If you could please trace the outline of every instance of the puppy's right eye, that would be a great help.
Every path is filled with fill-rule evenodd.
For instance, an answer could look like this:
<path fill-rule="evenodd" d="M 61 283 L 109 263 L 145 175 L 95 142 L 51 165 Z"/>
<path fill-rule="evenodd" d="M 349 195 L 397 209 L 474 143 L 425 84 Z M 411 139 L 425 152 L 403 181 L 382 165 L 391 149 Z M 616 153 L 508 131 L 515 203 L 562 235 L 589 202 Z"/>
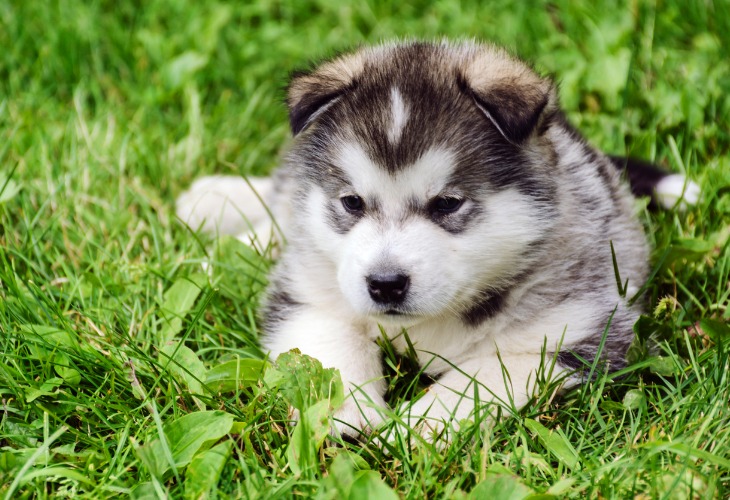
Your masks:
<path fill-rule="evenodd" d="M 431 208 L 432 212 L 441 215 L 450 214 L 458 211 L 464 202 L 464 200 L 456 197 L 450 196 L 436 197 L 431 203 Z"/>
<path fill-rule="evenodd" d="M 343 197 L 340 199 L 345 209 L 349 212 L 355 214 L 359 214 L 363 212 L 364 208 L 364 202 L 362 198 L 356 195 L 349 195 Z"/>

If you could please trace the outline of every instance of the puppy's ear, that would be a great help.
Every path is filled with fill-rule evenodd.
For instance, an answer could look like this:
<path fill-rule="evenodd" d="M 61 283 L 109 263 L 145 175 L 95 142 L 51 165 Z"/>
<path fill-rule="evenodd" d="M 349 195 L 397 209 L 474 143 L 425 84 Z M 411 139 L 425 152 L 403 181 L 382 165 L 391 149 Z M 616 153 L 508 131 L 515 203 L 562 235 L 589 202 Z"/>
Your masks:
<path fill-rule="evenodd" d="M 345 94 L 354 88 L 356 77 L 362 72 L 363 62 L 362 58 L 358 53 L 341 57 L 323 64 L 311 72 L 297 73 L 293 75 L 288 88 L 287 103 L 291 128 L 294 136 L 305 130 L 312 122 Z"/>
<path fill-rule="evenodd" d="M 510 56 L 503 50 L 491 47 L 483 47 L 470 58 L 462 70 L 459 83 L 463 90 L 472 96 L 476 104 L 480 109 L 510 143 L 518 145 L 524 142 L 538 126 L 543 118 L 550 115 L 557 107 L 557 98 L 554 85 L 550 79 L 540 77 L 524 63 Z"/>

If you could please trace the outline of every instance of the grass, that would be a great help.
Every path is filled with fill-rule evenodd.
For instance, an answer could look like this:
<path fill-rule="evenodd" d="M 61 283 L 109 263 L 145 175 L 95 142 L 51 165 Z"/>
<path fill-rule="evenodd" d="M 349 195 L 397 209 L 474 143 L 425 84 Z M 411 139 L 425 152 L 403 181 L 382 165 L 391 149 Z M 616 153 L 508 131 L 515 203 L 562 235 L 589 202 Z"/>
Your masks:
<path fill-rule="evenodd" d="M 721 498 L 730 496 L 730 337 L 728 330 L 730 283 L 730 159 L 730 5 L 725 1 L 566 1 L 541 2 L 413 1 L 194 2 L 190 0 L 123 1 L 40 1 L 0 2 L 0 295 L 0 497 L 66 496 L 283 497 L 470 497 L 524 498 L 534 493 L 561 498 Z M 647 315 L 637 325 L 636 363 L 620 377 L 597 376 L 590 384 L 556 398 L 549 383 L 527 408 L 487 429 L 467 425 L 444 450 L 425 445 L 325 442 L 319 421 L 328 410 L 316 401 L 341 397 L 330 372 L 294 355 L 287 366 L 264 370 L 255 314 L 270 260 L 228 240 L 217 244 L 190 233 L 173 215 L 173 199 L 198 176 L 209 173 L 269 173 L 289 138 L 282 90 L 289 72 L 349 46 L 397 37 L 443 36 L 483 38 L 504 44 L 559 78 L 561 98 L 572 119 L 599 148 L 649 158 L 688 175 L 702 185 L 705 199 L 687 212 L 667 211 L 644 216 L 654 248 L 655 273 L 646 287 Z M 414 369 L 391 359 L 395 400 L 407 393 Z M 288 403 L 300 407 L 308 426 L 287 426 Z M 640 347 L 649 336 L 661 339 L 661 356 L 650 356 Z M 213 277 L 200 276 L 200 263 L 207 258 L 217 263 Z"/>

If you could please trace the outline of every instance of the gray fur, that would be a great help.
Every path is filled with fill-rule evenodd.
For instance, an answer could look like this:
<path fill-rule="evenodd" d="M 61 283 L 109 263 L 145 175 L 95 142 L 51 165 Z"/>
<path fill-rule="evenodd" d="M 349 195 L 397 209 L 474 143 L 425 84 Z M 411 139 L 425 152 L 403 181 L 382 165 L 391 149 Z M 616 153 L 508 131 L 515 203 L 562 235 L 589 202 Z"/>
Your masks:
<path fill-rule="evenodd" d="M 458 166 L 450 181 L 467 196 L 476 197 L 512 186 L 534 198 L 534 204 L 543 207 L 544 223 L 550 227 L 550 239 L 543 240 L 525 250 L 523 265 L 475 296 L 462 313 L 465 325 L 473 328 L 499 314 L 511 316 L 516 323 L 539 321 L 542 311 L 578 297 L 589 298 L 601 310 L 591 336 L 577 344 L 562 347 L 594 357 L 594 347 L 616 304 L 614 279 L 609 249 L 610 240 L 618 250 L 623 274 L 638 286 L 646 278 L 646 246 L 639 224 L 633 215 L 631 198 L 611 160 L 591 147 L 565 120 L 554 104 L 553 86 L 548 80 L 531 80 L 526 92 L 518 80 L 491 93 L 471 88 L 461 69 L 464 46 L 414 43 L 383 48 L 381 52 L 366 55 L 362 69 L 339 89 L 315 72 L 306 76 L 309 87 L 299 100 L 326 106 L 325 110 L 310 108 L 309 113 L 319 113 L 306 129 L 293 128 L 302 134 L 289 153 L 284 167 L 295 172 L 292 178 L 309 179 L 299 188 L 306 191 L 308 182 L 315 182 L 329 193 L 336 191 L 332 186 L 348 182 L 343 172 L 328 161 L 334 144 L 353 139 L 364 145 L 373 161 L 394 173 L 414 162 L 427 148 L 439 143 L 458 152 Z M 604 354 L 615 368 L 624 365 L 623 357 L 632 335 L 630 327 L 640 308 L 619 304 L 613 321 L 620 328 L 612 328 Z M 388 90 L 397 86 L 412 113 L 397 145 L 386 138 Z M 467 212 L 440 217 L 429 216 L 425 207 L 417 207 L 423 214 L 454 235 L 469 229 L 483 213 L 479 204 Z M 341 234 L 357 223 L 358 216 L 340 217 L 328 206 L 330 224 Z M 294 95 L 289 100 L 293 114 L 302 119 L 302 110 Z M 290 248 L 289 255 L 296 258 L 312 249 Z M 556 131 L 566 139 L 556 145 Z M 523 142 L 532 135 L 533 143 L 527 146 Z M 485 108 L 491 116 L 485 121 Z"/>
<path fill-rule="evenodd" d="M 460 371 L 476 379 L 499 396 L 505 389 L 497 366 L 504 361 L 522 405 L 527 400 L 545 341 L 556 348 L 567 331 L 557 362 L 566 370 L 583 369 L 577 358 L 595 359 L 605 327 L 611 320 L 601 357 L 605 369 L 622 368 L 633 336 L 631 327 L 642 309 L 620 297 L 616 286 L 610 246 L 615 248 L 621 277 L 629 280 L 629 296 L 647 278 L 648 252 L 643 230 L 634 213 L 632 196 L 614 162 L 591 146 L 568 123 L 559 108 L 554 84 L 505 52 L 489 45 L 411 42 L 368 48 L 327 61 L 311 72 L 295 75 L 287 99 L 294 140 L 275 178 L 274 198 L 269 200 L 284 226 L 288 243 L 274 272 L 263 311 L 265 335 L 261 343 L 275 355 L 296 347 L 339 369 L 350 388 L 358 387 L 375 406 L 381 405 L 385 384 L 377 378 L 379 363 L 372 344 L 382 323 L 398 349 L 408 348 L 399 334 L 405 326 L 429 374 L 444 374 L 428 393 L 414 405 L 414 411 L 438 418 L 469 416 L 452 394 L 470 390 Z M 368 300 L 366 277 L 396 270 L 410 279 L 406 297 L 396 308 Z M 368 409 L 367 415 L 348 404 L 337 414 L 346 423 L 367 428 L 378 415 Z M 341 200 L 349 195 L 363 198 L 362 211 L 347 211 Z M 460 200 L 452 211 L 443 200 Z"/>

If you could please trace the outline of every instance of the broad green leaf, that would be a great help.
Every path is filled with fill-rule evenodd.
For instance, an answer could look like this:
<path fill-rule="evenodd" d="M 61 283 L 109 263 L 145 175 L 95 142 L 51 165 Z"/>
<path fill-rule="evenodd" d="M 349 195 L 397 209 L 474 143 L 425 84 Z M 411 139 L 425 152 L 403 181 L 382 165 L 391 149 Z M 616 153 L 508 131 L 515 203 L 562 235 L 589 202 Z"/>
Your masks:
<path fill-rule="evenodd" d="M 35 340 L 37 344 L 47 347 L 61 346 L 66 347 L 76 347 L 77 343 L 75 337 L 67 331 L 55 327 L 44 325 L 37 325 L 32 324 L 28 325 L 21 325 L 18 331 L 31 341 Z"/>
<path fill-rule="evenodd" d="M 715 248 L 715 244 L 710 241 L 698 239 L 679 239 L 673 241 L 670 247 L 666 258 L 662 264 L 662 267 L 665 268 L 682 259 L 690 261 L 695 261 L 701 259 Z"/>
<path fill-rule="evenodd" d="M 214 447 L 195 456 L 186 470 L 185 479 L 185 497 L 190 499 L 209 498 L 209 492 L 217 485 L 224 466 L 231 454 L 233 441 L 228 440 Z"/>
<path fill-rule="evenodd" d="M 608 54 L 603 54 L 593 65 L 594 67 L 592 71 L 587 72 L 585 82 L 587 88 L 593 90 L 602 94 L 604 98 L 610 100 L 621 93 L 626 84 L 627 77 L 631 58 L 631 51 L 626 48 L 621 48 L 614 53 Z"/>
<path fill-rule="evenodd" d="M 195 74 L 207 65 L 209 59 L 206 55 L 193 51 L 186 51 L 169 62 L 163 69 L 164 80 L 168 88 L 172 90 L 176 90 L 180 88 L 186 83 L 191 80 Z"/>
<path fill-rule="evenodd" d="M 12 179 L 8 179 L 5 175 L 0 175 L 0 203 L 4 203 L 15 197 L 22 187 Z"/>
<path fill-rule="evenodd" d="M 627 391 L 623 399 L 623 406 L 628 409 L 636 409 L 640 408 L 645 397 L 642 391 L 638 389 L 634 389 Z"/>
<path fill-rule="evenodd" d="M 531 419 L 525 419 L 525 426 L 532 432 L 537 435 L 538 439 L 548 451 L 552 454 L 563 464 L 573 471 L 579 464 L 579 458 L 576 451 L 565 436 L 556 431 L 551 431 L 535 420 Z"/>
<path fill-rule="evenodd" d="M 369 470 L 367 471 L 362 471 L 356 474 L 356 478 L 351 487 L 349 497 L 350 500 L 368 500 L 372 499 L 383 500 L 397 500 L 398 496 L 393 490 L 384 483 L 378 473 Z"/>
<path fill-rule="evenodd" d="M 203 363 L 198 357 L 190 348 L 175 341 L 171 341 L 160 350 L 165 354 L 159 358 L 162 366 L 166 365 L 168 370 L 194 394 L 203 394 L 203 389 L 201 381 L 206 379 L 206 369 Z"/>
<path fill-rule="evenodd" d="M 682 368 L 677 363 L 675 359 L 671 357 L 661 356 L 655 356 L 648 359 L 649 368 L 653 373 L 664 376 L 671 376 L 681 372 Z"/>
<path fill-rule="evenodd" d="M 334 497 L 339 498 L 348 498 L 352 484 L 355 479 L 355 473 L 350 459 L 343 454 L 338 454 L 332 461 L 329 467 L 327 476 L 324 478 L 325 486 L 322 490 L 333 490 L 337 493 Z M 320 494 L 320 497 L 327 497 L 325 495 Z M 334 496 L 330 495 L 330 499 Z"/>
<path fill-rule="evenodd" d="M 715 453 L 700 449 L 695 448 L 683 442 L 662 442 L 652 441 L 639 446 L 648 450 L 652 455 L 669 451 L 678 454 L 679 456 L 691 458 L 695 460 L 701 460 L 718 466 L 726 470 L 730 470 L 730 459 L 725 458 L 721 453 L 715 452 Z"/>
<path fill-rule="evenodd" d="M 634 325 L 633 330 L 634 332 L 640 340 L 645 341 L 649 339 L 662 340 L 672 338 L 673 334 L 673 330 L 670 325 L 659 321 L 651 316 L 641 315 Z"/>
<path fill-rule="evenodd" d="M 170 340 L 179 333 L 182 327 L 182 320 L 190 311 L 200 293 L 207 283 L 207 276 L 200 274 L 197 274 L 176 280 L 164 294 L 161 309 L 161 315 L 163 322 L 160 334 L 160 339 L 163 344 Z"/>
<path fill-rule="evenodd" d="M 60 387 L 64 382 L 62 378 L 56 377 L 45 380 L 39 388 L 32 388 L 26 391 L 26 402 L 29 403 L 42 396 L 56 396 L 58 387 Z"/>
<path fill-rule="evenodd" d="M 499 474 L 489 476 L 474 487 L 467 497 L 471 500 L 522 500 L 527 498 L 535 492 L 525 485 L 515 476 Z"/>
<path fill-rule="evenodd" d="M 33 470 L 22 476 L 21 485 L 37 478 L 62 478 L 87 484 L 94 485 L 95 483 L 79 471 L 61 466 L 52 466 Z"/>
<path fill-rule="evenodd" d="M 144 482 L 136 485 L 130 490 L 129 496 L 131 500 L 159 500 L 160 497 L 157 492 L 153 483 L 151 482 Z"/>
<path fill-rule="evenodd" d="M 316 403 L 308 408 L 302 413 L 296 425 L 286 453 L 289 466 L 294 473 L 299 473 L 312 467 L 317 467 L 318 461 L 317 453 L 328 434 L 330 428 L 329 421 L 329 400 L 324 400 Z"/>
<path fill-rule="evenodd" d="M 6 473 L 20 467 L 21 460 L 25 457 L 20 456 L 16 456 L 16 453 L 9 451 L 0 452 L 0 472 Z M 4 426 L 4 431 L 9 434 L 8 429 L 9 426 Z"/>
<path fill-rule="evenodd" d="M 288 401 L 296 408 L 303 411 L 316 402 L 329 399 L 329 404 L 334 408 L 340 407 L 344 400 L 344 390 L 338 370 L 330 368 L 324 369 L 319 361 L 306 355 L 302 355 L 297 349 L 279 355 L 277 365 L 280 371 L 286 374 L 286 378 L 281 385 L 281 390 Z"/>
<path fill-rule="evenodd" d="M 223 411 L 203 411 L 189 414 L 165 425 L 163 429 L 176 467 L 180 468 L 190 463 L 195 454 L 206 449 L 230 432 L 233 422 L 233 416 Z M 162 475 L 169 469 L 170 465 L 165 458 L 162 443 L 157 439 L 138 448 L 137 452 L 140 458 L 154 475 Z"/>
<path fill-rule="evenodd" d="M 550 495 L 554 495 L 560 498 L 564 498 L 568 496 L 567 494 L 572 488 L 579 479 L 575 477 L 566 477 L 568 478 L 561 479 L 556 482 L 548 489 L 546 493 Z"/>
<path fill-rule="evenodd" d="M 727 323 L 712 319 L 704 318 L 700 322 L 700 326 L 705 333 L 716 343 L 724 339 L 730 338 L 730 327 Z"/>
<path fill-rule="evenodd" d="M 361 471 L 371 470 L 369 466 L 363 458 L 355 453 L 340 448 L 328 468 L 328 473 L 323 480 L 323 486 L 320 490 L 318 498 L 349 498 L 351 489 L 355 479 L 361 475 Z"/>
<path fill-rule="evenodd" d="M 70 358 L 65 354 L 57 351 L 54 357 L 54 371 L 63 379 L 65 384 L 73 386 L 77 386 L 80 382 L 81 376 L 78 370 L 70 367 Z"/>
<path fill-rule="evenodd" d="M 256 303 L 261 293 L 265 288 L 268 281 L 268 273 L 271 262 L 261 255 L 249 245 L 244 243 L 237 238 L 229 237 L 223 237 L 218 240 L 215 247 L 214 258 L 211 268 L 216 287 L 221 295 L 239 301 L 243 299 L 251 300 L 252 305 Z"/>
<path fill-rule="evenodd" d="M 215 366 L 210 369 L 205 376 L 205 384 L 213 393 L 226 392 L 233 392 L 249 386 L 255 385 L 257 381 L 261 379 L 264 372 L 267 368 L 268 363 L 264 360 L 250 359 L 235 359 Z"/>
<path fill-rule="evenodd" d="M 710 241 L 700 239 L 696 239 L 678 239 L 673 242 L 673 246 L 679 249 L 681 249 L 689 253 L 701 254 L 705 254 L 712 251 L 715 247 L 714 243 Z"/>
<path fill-rule="evenodd" d="M 263 378 L 264 386 L 269 389 L 277 389 L 284 383 L 288 380 L 288 373 L 277 369 L 274 365 L 269 365 L 266 369 Z"/>

